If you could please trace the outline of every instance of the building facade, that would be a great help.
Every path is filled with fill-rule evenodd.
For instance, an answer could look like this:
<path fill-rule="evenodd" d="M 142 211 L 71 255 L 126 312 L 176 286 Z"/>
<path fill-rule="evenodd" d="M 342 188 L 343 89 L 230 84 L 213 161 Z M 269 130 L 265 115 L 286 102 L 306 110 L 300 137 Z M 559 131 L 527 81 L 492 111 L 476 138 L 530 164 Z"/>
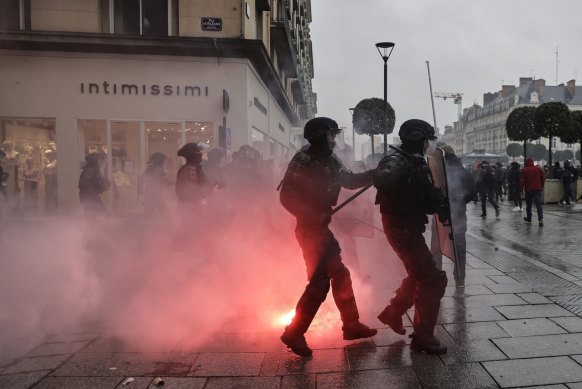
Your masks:
<path fill-rule="evenodd" d="M 210 148 L 222 148 L 228 157 L 243 145 L 250 144 L 276 165 L 283 164 L 302 143 L 302 124 L 316 114 L 316 99 L 311 83 L 314 73 L 310 35 L 311 9 L 309 0 L 75 0 L 3 0 L 0 4 L 0 140 L 7 155 L 2 167 L 11 172 L 8 193 L 17 204 L 34 197 L 33 205 L 41 214 L 55 209 L 74 210 L 78 202 L 77 182 L 85 156 L 95 150 L 108 153 L 105 174 L 116 186 L 116 194 L 108 193 L 106 203 L 111 210 L 130 213 L 139 211 L 137 180 L 152 153 L 162 152 L 169 156 L 168 173 L 174 175 L 182 161 L 175 153 L 186 142 L 202 142 Z M 35 193 L 31 193 L 25 169 L 35 170 Z"/>
<path fill-rule="evenodd" d="M 515 142 L 508 139 L 505 124 L 508 116 L 513 109 L 522 106 L 537 106 L 543 103 L 557 101 L 565 103 L 572 110 L 582 110 L 582 86 L 575 86 L 575 80 L 570 80 L 566 85 L 548 86 L 543 79 L 520 78 L 519 86 L 511 85 L 503 85 L 501 91 L 494 93 L 486 93 L 483 97 L 483 106 L 475 104 L 471 107 L 464 109 L 461 118 L 454 124 L 453 135 L 455 149 L 459 155 L 468 154 L 475 150 L 479 150 L 489 153 L 505 155 L 507 145 Z M 553 139 L 552 151 L 569 149 L 573 151 L 577 150 L 577 145 L 564 144 L 558 139 Z M 549 139 L 542 138 L 533 142 L 549 146 Z"/>

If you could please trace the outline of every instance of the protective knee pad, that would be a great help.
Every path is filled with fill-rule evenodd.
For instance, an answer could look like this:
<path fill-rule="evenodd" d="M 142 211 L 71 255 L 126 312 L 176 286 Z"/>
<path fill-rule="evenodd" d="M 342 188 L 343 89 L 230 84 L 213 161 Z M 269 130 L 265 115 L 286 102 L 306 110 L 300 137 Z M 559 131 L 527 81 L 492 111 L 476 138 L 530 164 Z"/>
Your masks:
<path fill-rule="evenodd" d="M 306 288 L 310 297 L 319 303 L 323 303 L 325 300 L 328 293 L 330 289 L 330 278 L 321 278 L 319 279 L 310 281 L 310 282 Z"/>

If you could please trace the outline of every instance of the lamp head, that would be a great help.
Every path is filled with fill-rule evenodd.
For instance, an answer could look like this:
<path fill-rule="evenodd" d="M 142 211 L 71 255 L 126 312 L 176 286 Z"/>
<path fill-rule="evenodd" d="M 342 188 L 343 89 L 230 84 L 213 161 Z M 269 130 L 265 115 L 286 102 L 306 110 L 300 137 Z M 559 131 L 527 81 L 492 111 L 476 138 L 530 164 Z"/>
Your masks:
<path fill-rule="evenodd" d="M 395 43 L 391 42 L 378 42 L 380 43 L 376 43 L 376 45 L 377 49 L 381 56 L 385 61 L 387 61 L 395 45 Z"/>

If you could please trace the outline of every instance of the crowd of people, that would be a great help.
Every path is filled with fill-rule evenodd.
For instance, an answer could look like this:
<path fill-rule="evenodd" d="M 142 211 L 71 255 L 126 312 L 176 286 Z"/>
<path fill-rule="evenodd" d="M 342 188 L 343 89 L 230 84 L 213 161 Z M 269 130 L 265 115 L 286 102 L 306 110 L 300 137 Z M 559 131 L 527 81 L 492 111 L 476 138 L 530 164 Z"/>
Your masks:
<path fill-rule="evenodd" d="M 473 173 L 473 178 L 478 190 L 474 200 L 476 204 L 480 199 L 482 206 L 482 212 L 481 217 L 487 218 L 486 203 L 489 202 L 495 209 L 496 217 L 499 217 L 500 211 L 499 202 L 504 200 L 513 201 L 514 205 L 512 212 L 523 212 L 522 193 L 526 201 L 526 215 L 523 220 L 528 223 L 532 223 L 532 207 L 535 202 L 539 226 L 543 226 L 543 217 L 542 194 L 549 170 L 535 165 L 532 158 L 527 158 L 523 169 L 518 162 L 511 162 L 509 170 L 498 161 L 494 167 L 484 160 L 475 166 L 469 166 Z M 558 204 L 562 207 L 568 207 L 574 205 L 580 197 L 576 198 L 574 191 L 574 186 L 580 174 L 580 168 L 576 169 L 570 161 L 566 160 L 562 166 L 556 161 L 551 178 L 562 181 L 563 195 Z"/>

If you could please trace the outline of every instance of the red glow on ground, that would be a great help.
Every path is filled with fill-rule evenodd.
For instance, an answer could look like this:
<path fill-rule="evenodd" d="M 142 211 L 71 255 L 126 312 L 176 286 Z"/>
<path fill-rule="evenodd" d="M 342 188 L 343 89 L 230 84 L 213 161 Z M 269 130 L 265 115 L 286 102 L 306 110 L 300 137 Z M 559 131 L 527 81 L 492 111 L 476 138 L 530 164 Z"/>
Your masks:
<path fill-rule="evenodd" d="M 292 320 L 295 315 L 295 309 L 294 309 L 289 312 L 281 316 L 277 319 L 277 324 L 281 324 L 286 326 L 290 324 Z"/>

